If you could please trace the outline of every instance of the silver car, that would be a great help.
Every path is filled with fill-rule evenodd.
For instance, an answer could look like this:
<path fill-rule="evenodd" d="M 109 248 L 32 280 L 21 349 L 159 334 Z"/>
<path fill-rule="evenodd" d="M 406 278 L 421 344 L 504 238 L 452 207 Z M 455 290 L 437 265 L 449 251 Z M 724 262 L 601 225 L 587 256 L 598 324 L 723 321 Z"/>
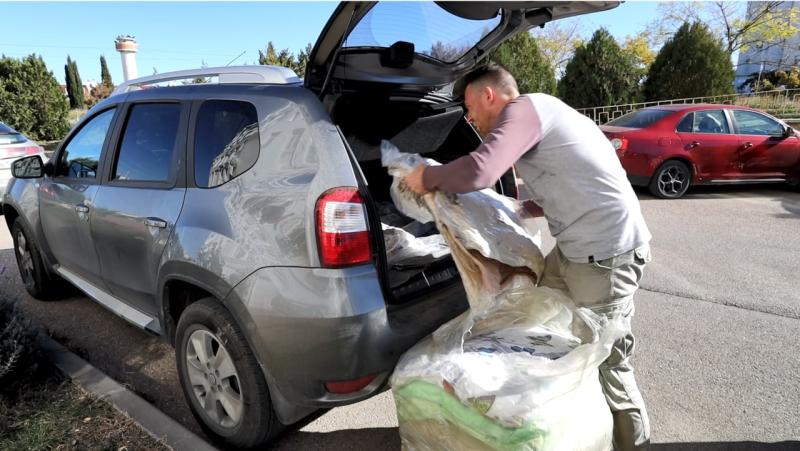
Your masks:
<path fill-rule="evenodd" d="M 7 186 L 12 177 L 11 170 L 11 164 L 18 159 L 25 156 L 38 155 L 42 158 L 46 158 L 43 148 L 35 142 L 31 140 L 24 135 L 5 124 L 0 121 L 0 202 Z"/>
<path fill-rule="evenodd" d="M 450 99 L 450 86 L 506 38 L 551 20 L 614 7 L 618 2 L 406 3 L 341 3 L 314 46 L 304 81 L 286 68 L 259 66 L 214 68 L 157 75 L 127 82 L 85 115 L 46 164 L 37 156 L 17 160 L 3 207 L 23 281 L 33 298 L 52 299 L 58 280 L 65 279 L 126 320 L 175 344 L 179 377 L 192 412 L 210 437 L 227 446 L 250 447 L 266 442 L 282 429 L 317 410 L 360 401 L 381 391 L 399 356 L 418 340 L 466 308 L 464 292 L 452 260 L 448 256 L 422 265 L 388 264 L 381 224 L 391 217 L 390 178 L 380 163 L 380 139 L 389 139 L 400 148 L 447 162 L 475 148 L 481 140 L 464 118 L 462 106 Z M 500 192 L 514 186 L 511 172 L 498 184 Z M 179 80 L 210 79 L 216 83 L 173 85 Z M 418 223 L 417 234 L 436 233 Z"/>

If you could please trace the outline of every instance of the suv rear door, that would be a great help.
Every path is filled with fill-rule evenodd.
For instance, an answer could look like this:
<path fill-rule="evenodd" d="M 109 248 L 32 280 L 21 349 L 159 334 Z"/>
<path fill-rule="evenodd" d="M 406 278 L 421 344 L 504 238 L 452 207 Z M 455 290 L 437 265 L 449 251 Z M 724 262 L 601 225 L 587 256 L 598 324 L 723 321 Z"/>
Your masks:
<path fill-rule="evenodd" d="M 319 94 L 332 84 L 330 80 L 391 83 L 407 89 L 427 92 L 455 81 L 479 64 L 489 52 L 514 35 L 553 20 L 610 9 L 620 5 L 620 1 L 537 1 L 463 2 L 342 2 L 333 13 L 311 52 L 305 75 L 305 85 Z"/>
<path fill-rule="evenodd" d="M 85 121 L 68 137 L 60 148 L 54 160 L 54 175 L 42 179 L 39 191 L 41 225 L 49 247 L 60 267 L 99 287 L 103 287 L 98 259 L 90 232 L 90 219 L 94 212 L 94 199 L 100 185 L 100 175 L 102 164 L 106 157 L 111 134 L 119 108 L 111 107 L 95 113 Z"/>
<path fill-rule="evenodd" d="M 112 294 L 142 312 L 156 317 L 157 276 L 161 256 L 181 210 L 186 189 L 185 176 L 186 138 L 190 102 L 175 100 L 129 102 L 123 106 L 113 145 L 104 164 L 103 183 L 95 198 L 91 232 L 99 259 L 102 275 Z"/>

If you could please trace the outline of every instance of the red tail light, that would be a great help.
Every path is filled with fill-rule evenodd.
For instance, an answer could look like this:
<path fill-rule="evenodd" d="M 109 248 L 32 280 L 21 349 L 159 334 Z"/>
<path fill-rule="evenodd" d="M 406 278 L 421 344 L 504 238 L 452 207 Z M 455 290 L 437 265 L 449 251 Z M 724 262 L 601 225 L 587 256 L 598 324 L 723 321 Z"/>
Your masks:
<path fill-rule="evenodd" d="M 350 187 L 341 187 L 326 191 L 318 200 L 316 206 L 316 228 L 320 259 L 322 266 L 330 268 L 336 268 L 366 263 L 371 260 L 371 247 L 364 201 L 356 188 Z"/>
<path fill-rule="evenodd" d="M 621 153 L 627 150 L 629 141 L 626 138 L 622 137 L 618 137 L 620 138 L 615 138 L 611 139 L 611 142 L 615 150 L 619 153 Z"/>

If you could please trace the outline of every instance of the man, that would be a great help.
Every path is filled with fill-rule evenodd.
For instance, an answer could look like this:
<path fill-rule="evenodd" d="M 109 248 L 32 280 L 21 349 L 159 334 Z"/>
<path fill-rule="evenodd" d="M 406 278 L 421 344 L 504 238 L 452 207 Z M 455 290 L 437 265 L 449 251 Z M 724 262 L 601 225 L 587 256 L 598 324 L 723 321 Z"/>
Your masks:
<path fill-rule="evenodd" d="M 551 233 L 556 239 L 556 246 L 546 258 L 541 285 L 565 290 L 579 306 L 587 307 L 600 314 L 623 317 L 629 326 L 634 313 L 633 298 L 645 265 L 651 259 L 648 244 L 651 237 L 641 214 L 638 200 L 609 141 L 592 121 L 554 97 L 544 94 L 520 95 L 514 77 L 500 66 L 490 65 L 476 70 L 465 77 L 464 101 L 468 120 L 485 139 L 475 151 L 448 164 L 434 167 L 420 166 L 406 177 L 405 182 L 411 190 L 421 194 L 435 190 L 462 193 L 491 187 L 513 164 L 535 202 L 527 201 L 526 208 L 532 216 L 546 216 Z M 634 351 L 634 337 L 630 334 L 616 342 L 611 355 L 600 367 L 601 383 L 614 418 L 614 445 L 620 451 L 648 449 L 649 444 L 649 421 L 642 398 L 636 384 L 630 359 Z"/>

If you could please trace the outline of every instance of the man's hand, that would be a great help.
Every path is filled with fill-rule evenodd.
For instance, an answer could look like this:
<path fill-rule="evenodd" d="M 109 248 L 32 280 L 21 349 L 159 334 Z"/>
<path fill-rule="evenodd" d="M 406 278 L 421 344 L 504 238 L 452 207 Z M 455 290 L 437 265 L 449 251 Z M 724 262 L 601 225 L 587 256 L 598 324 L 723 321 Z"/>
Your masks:
<path fill-rule="evenodd" d="M 423 181 L 423 174 L 426 168 L 426 165 L 419 165 L 410 173 L 403 179 L 402 183 L 410 190 L 415 193 L 419 195 L 423 195 L 429 192 L 425 187 Z"/>

